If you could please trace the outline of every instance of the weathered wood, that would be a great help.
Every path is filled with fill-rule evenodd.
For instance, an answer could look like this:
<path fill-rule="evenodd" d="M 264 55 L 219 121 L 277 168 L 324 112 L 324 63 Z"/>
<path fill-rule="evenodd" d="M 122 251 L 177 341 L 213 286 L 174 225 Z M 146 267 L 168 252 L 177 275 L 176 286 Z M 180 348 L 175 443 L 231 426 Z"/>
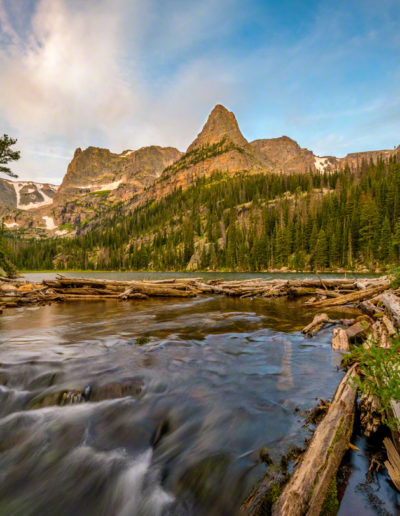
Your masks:
<path fill-rule="evenodd" d="M 377 313 L 381 312 L 380 311 L 377 306 L 374 305 L 371 300 L 367 300 L 360 302 L 359 307 L 361 311 L 368 315 L 372 317 Z"/>
<path fill-rule="evenodd" d="M 391 320 L 385 315 L 383 315 L 381 320 L 385 327 L 387 332 L 390 337 L 394 335 L 396 332 L 393 324 Z"/>
<path fill-rule="evenodd" d="M 242 298 L 261 296 L 265 298 L 270 298 L 286 296 L 305 296 L 312 297 L 313 306 L 337 306 L 350 300 L 359 299 L 360 295 L 354 280 L 342 279 L 318 279 L 310 278 L 302 280 L 286 280 L 280 279 L 264 280 L 260 278 L 241 280 L 224 281 L 220 279 L 206 281 L 199 278 L 170 278 L 158 280 L 135 280 L 125 281 L 104 279 L 68 277 L 58 274 L 55 280 L 44 280 L 41 286 L 13 280 L 5 282 L 0 282 L 4 287 L 3 297 L 11 297 L 5 301 L 9 307 L 27 303 L 61 300 L 74 299 L 74 296 L 94 300 L 97 296 L 111 299 L 117 297 L 121 299 L 143 299 L 147 297 L 191 297 L 202 294 L 224 295 Z M 383 288 L 383 284 L 387 279 L 368 280 L 368 285 L 375 285 Z M 323 324 L 315 327 L 314 332 L 323 327 Z M 370 292 L 364 289 L 362 297 Z M 315 295 L 320 296 L 320 300 L 316 302 Z M 25 295 L 27 301 L 21 301 Z"/>
<path fill-rule="evenodd" d="M 349 340 L 354 339 L 360 338 L 366 335 L 370 326 L 368 323 L 361 321 L 357 321 L 352 325 L 345 330 L 346 333 Z"/>
<path fill-rule="evenodd" d="M 383 294 L 381 298 L 382 303 L 389 312 L 394 321 L 395 325 L 400 328 L 400 299 L 394 295 L 393 291 L 388 291 Z"/>
<path fill-rule="evenodd" d="M 323 281 L 321 277 L 318 272 L 319 271 L 315 271 L 315 273 L 319 280 L 325 291 L 328 291 L 328 289 L 326 285 Z"/>
<path fill-rule="evenodd" d="M 118 295 L 113 294 L 99 295 L 86 295 L 66 294 L 58 294 L 59 298 L 66 301 L 73 300 L 87 301 L 100 300 L 98 301 L 107 300 L 117 300 L 119 299 Z"/>
<path fill-rule="evenodd" d="M 355 364 L 347 373 L 339 385 L 332 403 L 325 417 L 317 427 L 309 446 L 302 459 L 285 488 L 273 506 L 272 511 L 272 516 L 300 516 L 304 514 L 315 516 L 319 515 L 328 490 L 331 479 L 335 476 L 344 454 L 349 446 L 354 420 L 356 393 L 354 381 L 357 376 Z"/>
<path fill-rule="evenodd" d="M 327 314 L 326 313 L 322 313 L 314 316 L 313 321 L 306 326 L 302 329 L 302 333 L 306 334 L 310 332 L 316 331 L 322 327 L 325 324 L 330 322 L 330 320 Z"/>
<path fill-rule="evenodd" d="M 363 394 L 360 399 L 360 421 L 362 426 L 365 434 L 368 438 L 372 434 L 376 433 L 383 423 L 382 418 L 382 406 L 380 400 L 377 395 L 367 394 Z"/>
<path fill-rule="evenodd" d="M 329 299 L 313 303 L 309 306 L 318 307 L 324 307 L 339 306 L 349 304 L 369 298 L 381 292 L 387 288 L 384 286 L 379 286 L 368 289 L 344 295 L 334 299 Z"/>
<path fill-rule="evenodd" d="M 331 343 L 332 345 L 332 349 L 337 350 L 341 350 L 348 351 L 349 349 L 349 341 L 346 330 L 345 330 L 341 328 L 335 328 L 333 331 L 333 335 Z"/>
<path fill-rule="evenodd" d="M 400 456 L 395 447 L 393 443 L 388 437 L 383 440 L 387 453 L 388 460 L 384 462 L 390 477 L 399 492 L 400 490 Z"/>

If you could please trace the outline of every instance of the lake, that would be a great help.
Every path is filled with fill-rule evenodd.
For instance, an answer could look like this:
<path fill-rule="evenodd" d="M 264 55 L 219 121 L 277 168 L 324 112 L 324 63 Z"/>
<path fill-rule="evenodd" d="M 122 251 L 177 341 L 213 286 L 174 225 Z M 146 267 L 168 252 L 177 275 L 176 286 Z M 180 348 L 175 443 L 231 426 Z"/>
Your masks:
<path fill-rule="evenodd" d="M 0 472 L 0 515 L 33 515 L 235 515 L 249 490 L 264 474 L 265 466 L 260 459 L 260 450 L 266 447 L 275 463 L 294 446 L 301 446 L 312 430 L 304 425 L 306 412 L 316 406 L 319 398 L 330 399 L 344 373 L 339 368 L 342 353 L 331 350 L 331 332 L 328 328 L 312 339 L 301 334 L 301 328 L 311 320 L 315 312 L 293 301 L 200 296 L 182 300 L 156 298 L 143 301 L 78 302 L 5 310 L 0 319 Z M 346 516 L 355 515 L 395 514 L 399 502 L 384 473 L 379 476 L 380 488 L 370 487 L 381 505 L 371 503 L 370 492 L 356 489 L 363 480 L 368 463 L 363 461 L 367 455 L 362 450 L 349 457 L 349 476 L 339 514 Z M 176 277 L 188 274 L 79 273 L 70 275 L 119 279 Z M 262 277 L 266 275 L 216 273 L 214 277 Z M 330 311 L 331 317 L 351 317 L 352 310 Z M 37 281 L 55 274 L 35 273 L 25 277 Z M 56 405 L 61 392 L 67 401 L 65 406 Z M 190 274 L 210 278 L 214 273 Z M 358 445 L 366 447 L 361 437 Z"/>

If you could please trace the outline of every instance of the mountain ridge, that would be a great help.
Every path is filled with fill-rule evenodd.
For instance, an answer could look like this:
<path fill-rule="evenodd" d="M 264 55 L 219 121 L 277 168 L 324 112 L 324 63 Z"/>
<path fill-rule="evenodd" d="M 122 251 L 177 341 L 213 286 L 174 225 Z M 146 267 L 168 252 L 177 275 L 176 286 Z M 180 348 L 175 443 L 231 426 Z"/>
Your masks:
<path fill-rule="evenodd" d="M 135 150 L 126 150 L 119 154 L 114 153 L 109 150 L 91 146 L 85 149 L 76 149 L 60 186 L 39 183 L 34 187 L 34 182 L 15 182 L 0 178 L 0 214 L 8 229 L 29 229 L 29 235 L 37 229 L 50 235 L 60 235 L 69 234 L 90 227 L 91 222 L 103 216 L 109 208 L 121 204 L 130 209 L 149 201 L 164 198 L 176 190 L 188 188 L 201 178 L 206 178 L 216 173 L 223 173 L 230 177 L 239 173 L 260 174 L 324 173 L 347 167 L 351 171 L 357 170 L 363 161 L 387 159 L 400 152 L 400 146 L 393 150 L 371 151 L 351 153 L 343 158 L 331 156 L 317 156 L 310 150 L 302 147 L 294 140 L 287 136 L 265 139 L 258 139 L 248 142 L 241 132 L 235 114 L 218 103 L 211 111 L 201 131 L 184 153 L 173 147 L 148 146 Z"/>

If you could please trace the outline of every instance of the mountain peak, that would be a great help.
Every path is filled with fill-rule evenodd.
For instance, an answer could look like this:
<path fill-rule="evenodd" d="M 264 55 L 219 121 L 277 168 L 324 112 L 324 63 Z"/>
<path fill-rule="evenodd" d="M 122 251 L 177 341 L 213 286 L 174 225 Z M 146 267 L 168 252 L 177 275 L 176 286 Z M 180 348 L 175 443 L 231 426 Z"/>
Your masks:
<path fill-rule="evenodd" d="M 238 145 L 243 146 L 247 144 L 247 140 L 243 137 L 234 114 L 218 103 L 211 112 L 205 125 L 200 133 L 187 150 L 188 152 L 201 146 L 213 144 L 220 141 L 225 138 Z"/>

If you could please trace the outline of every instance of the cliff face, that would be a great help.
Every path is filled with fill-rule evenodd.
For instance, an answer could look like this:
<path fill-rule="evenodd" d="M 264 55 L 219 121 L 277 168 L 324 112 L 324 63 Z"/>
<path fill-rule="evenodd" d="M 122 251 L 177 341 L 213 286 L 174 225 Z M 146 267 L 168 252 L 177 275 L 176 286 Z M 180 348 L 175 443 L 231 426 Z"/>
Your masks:
<path fill-rule="evenodd" d="M 371 161 L 377 163 L 380 159 L 387 160 L 392 157 L 396 155 L 400 155 L 400 145 L 398 147 L 392 150 L 388 150 L 368 151 L 356 153 L 351 153 L 344 157 L 338 160 L 341 168 L 347 166 L 353 171 L 362 165 L 363 162 L 369 163 Z"/>
<path fill-rule="evenodd" d="M 337 159 L 333 157 L 326 157 L 322 158 L 315 156 L 313 152 L 305 148 L 301 148 L 297 142 L 286 136 L 270 139 L 262 139 L 251 142 L 251 147 L 261 153 L 270 164 L 271 168 L 276 172 L 289 173 L 306 173 L 312 170 L 317 170 L 321 172 L 325 171 L 329 171 L 333 169 L 337 163 Z"/>
<path fill-rule="evenodd" d="M 58 205 L 87 193 L 98 191 L 106 191 L 113 192 L 112 197 L 117 198 L 123 198 L 140 190 L 152 183 L 161 173 L 164 168 L 180 157 L 181 153 L 177 149 L 152 146 L 133 151 L 127 150 L 120 154 L 115 154 L 106 149 L 90 147 L 83 151 L 79 147 L 75 152 L 74 156 L 68 167 L 66 174 L 54 200 L 54 204 Z"/>
<path fill-rule="evenodd" d="M 217 172 L 232 175 L 239 173 L 253 174 L 258 173 L 289 173 L 330 172 L 339 168 L 349 167 L 352 172 L 364 161 L 387 159 L 396 154 L 400 154 L 400 149 L 355 153 L 339 159 L 332 156 L 319 157 L 287 136 L 269 139 L 259 139 L 249 143 L 242 134 L 234 114 L 218 104 L 211 112 L 202 130 L 184 153 L 170 147 L 148 146 L 135 151 L 129 150 L 116 154 L 105 149 L 90 147 L 83 151 L 77 148 L 60 187 L 28 182 L 15 182 L 0 179 L 0 216 L 6 217 L 6 225 L 11 229 L 28 228 L 45 230 L 50 234 L 66 234 L 85 230 L 106 214 L 111 206 L 121 203 L 129 209 L 150 200 L 163 198 L 179 188 L 186 189 L 202 177 L 208 177 Z"/>

